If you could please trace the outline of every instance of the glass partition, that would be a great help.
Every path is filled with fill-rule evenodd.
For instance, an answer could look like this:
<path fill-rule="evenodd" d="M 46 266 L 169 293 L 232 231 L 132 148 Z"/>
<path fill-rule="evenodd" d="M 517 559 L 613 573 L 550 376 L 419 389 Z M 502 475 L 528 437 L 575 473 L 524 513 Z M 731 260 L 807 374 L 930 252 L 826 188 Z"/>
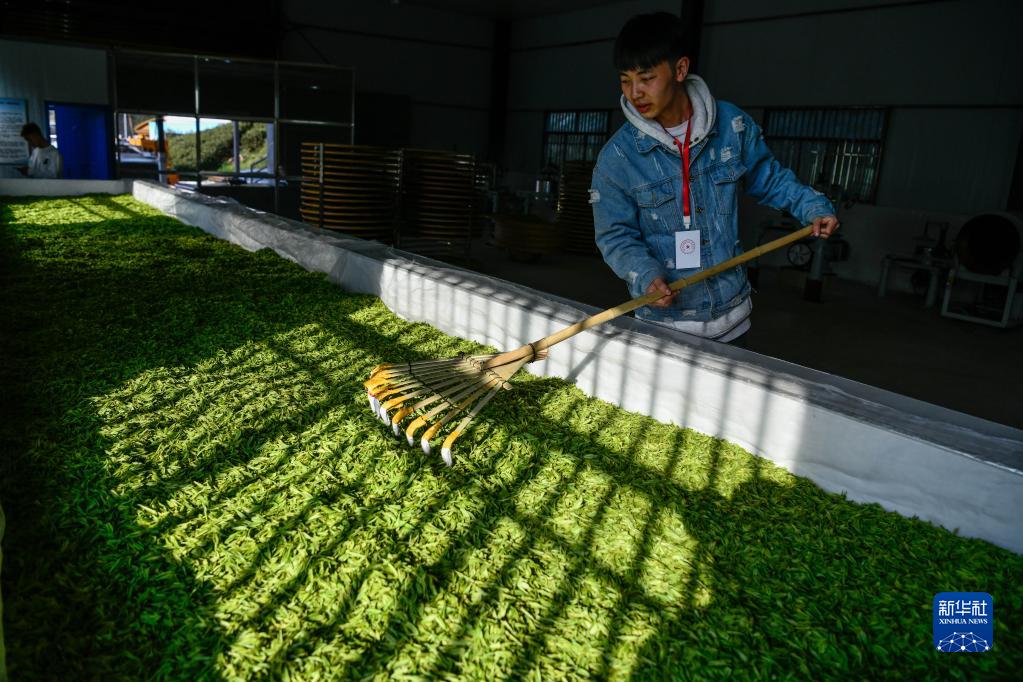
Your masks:
<path fill-rule="evenodd" d="M 122 177 L 153 177 L 169 183 L 186 182 L 201 188 L 204 183 L 273 185 L 275 207 L 279 202 L 281 182 L 296 185 L 302 179 L 300 145 L 309 141 L 349 144 L 353 142 L 354 74 L 351 68 L 197 55 L 174 55 L 119 50 L 112 53 L 116 105 L 118 165 Z"/>

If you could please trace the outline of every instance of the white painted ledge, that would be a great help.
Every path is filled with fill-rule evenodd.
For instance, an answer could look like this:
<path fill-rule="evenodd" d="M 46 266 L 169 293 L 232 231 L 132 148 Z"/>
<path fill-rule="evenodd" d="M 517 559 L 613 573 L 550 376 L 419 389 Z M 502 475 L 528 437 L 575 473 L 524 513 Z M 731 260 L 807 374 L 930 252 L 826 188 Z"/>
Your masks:
<path fill-rule="evenodd" d="M 817 371 L 625 318 L 584 333 L 556 347 L 547 360 L 527 366 L 534 373 L 568 379 L 590 394 L 629 410 L 729 440 L 831 491 L 846 493 L 851 500 L 876 503 L 906 516 L 916 516 L 1023 554 L 1023 431 L 1007 427 Z M 177 218 L 252 251 L 266 247 L 312 271 L 323 272 L 347 291 L 378 295 L 387 307 L 405 319 L 425 322 L 444 332 L 504 349 L 537 339 L 594 311 L 588 306 L 362 240 L 355 239 L 243 207 L 235 203 L 136 180 L 133 196 Z"/>
<path fill-rule="evenodd" d="M 59 179 L 11 178 L 1 178 L 0 183 L 0 196 L 75 196 L 87 194 L 123 194 L 131 192 L 133 180 L 81 180 Z"/>

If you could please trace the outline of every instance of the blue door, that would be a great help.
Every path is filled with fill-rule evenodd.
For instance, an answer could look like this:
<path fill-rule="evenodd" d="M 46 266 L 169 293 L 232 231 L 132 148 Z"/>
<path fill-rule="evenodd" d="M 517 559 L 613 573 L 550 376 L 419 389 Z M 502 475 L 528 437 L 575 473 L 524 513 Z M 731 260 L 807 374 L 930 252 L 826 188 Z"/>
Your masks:
<path fill-rule="evenodd" d="M 70 179 L 114 179 L 113 122 L 111 110 L 107 106 L 54 103 L 47 103 L 48 119 L 54 127 L 50 134 L 56 133 L 56 145 L 63 158 L 63 177 Z"/>

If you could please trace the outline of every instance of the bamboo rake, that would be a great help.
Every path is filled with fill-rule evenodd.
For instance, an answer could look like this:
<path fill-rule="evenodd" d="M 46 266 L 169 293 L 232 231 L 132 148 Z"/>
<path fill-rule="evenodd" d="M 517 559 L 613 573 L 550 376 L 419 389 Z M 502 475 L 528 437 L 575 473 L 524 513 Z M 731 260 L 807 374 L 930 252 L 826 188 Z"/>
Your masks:
<path fill-rule="evenodd" d="M 432 360 L 413 363 L 383 364 L 374 368 L 365 384 L 373 412 L 391 426 L 397 436 L 400 432 L 400 422 L 413 414 L 417 415 L 404 431 L 411 446 L 419 429 L 426 427 L 421 439 L 421 446 L 426 454 L 431 451 L 430 441 L 446 426 L 464 412 L 464 417 L 448 434 L 442 444 L 442 457 L 448 466 L 453 465 L 452 452 L 453 443 L 499 390 L 511 388 L 509 380 L 524 364 L 545 358 L 549 348 L 578 334 L 660 299 L 664 295 L 655 291 L 596 314 L 536 341 L 500 354 L 465 356 L 444 360 Z M 691 276 L 671 282 L 668 286 L 672 291 L 677 291 L 809 236 L 813 226 L 807 226 Z M 393 416 L 389 410 L 398 408 Z"/>

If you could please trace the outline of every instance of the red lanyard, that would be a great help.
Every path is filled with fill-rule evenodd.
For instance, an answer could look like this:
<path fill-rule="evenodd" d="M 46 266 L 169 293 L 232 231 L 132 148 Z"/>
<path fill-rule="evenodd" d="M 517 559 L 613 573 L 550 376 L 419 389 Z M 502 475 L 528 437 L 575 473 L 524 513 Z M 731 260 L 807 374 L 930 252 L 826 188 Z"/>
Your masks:
<path fill-rule="evenodd" d="M 676 145 L 679 149 L 682 160 L 682 184 L 683 206 L 683 217 L 684 225 L 687 229 L 691 223 L 689 180 L 690 140 L 690 135 L 692 127 L 691 120 L 687 123 L 684 146 L 677 138 L 673 136 Z"/>

